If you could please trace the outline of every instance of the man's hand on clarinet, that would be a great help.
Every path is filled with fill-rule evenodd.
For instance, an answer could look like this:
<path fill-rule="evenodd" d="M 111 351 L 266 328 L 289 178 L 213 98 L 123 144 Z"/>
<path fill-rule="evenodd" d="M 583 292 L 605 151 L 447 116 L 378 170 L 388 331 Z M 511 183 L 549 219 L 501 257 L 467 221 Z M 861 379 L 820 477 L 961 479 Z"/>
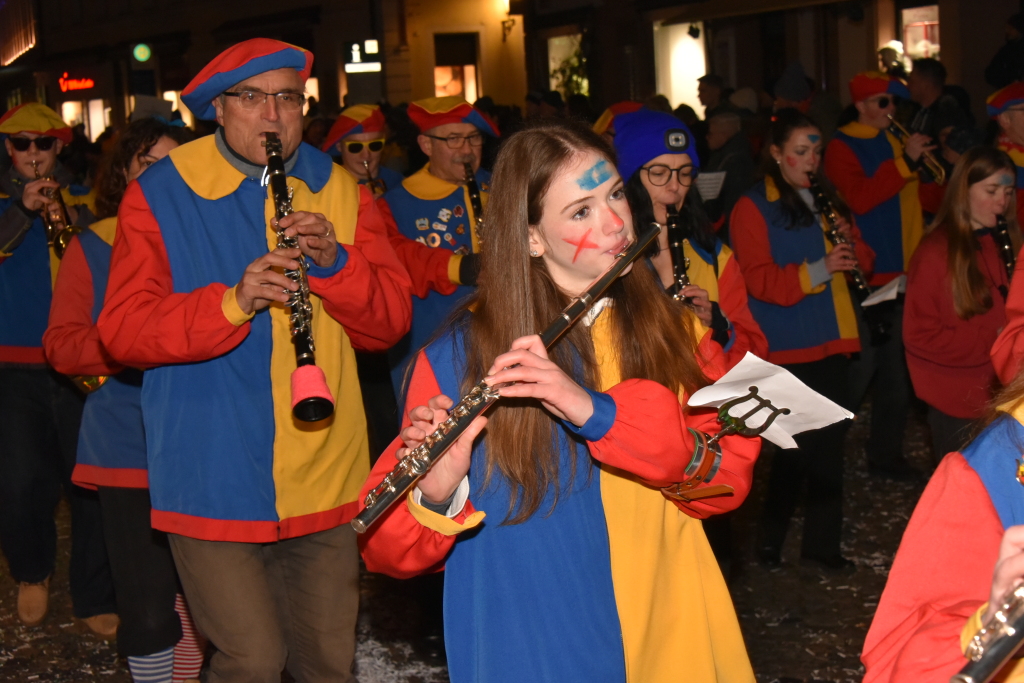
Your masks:
<path fill-rule="evenodd" d="M 297 259 L 300 255 L 300 250 L 279 248 L 258 258 L 247 267 L 241 279 L 235 288 L 236 302 L 244 313 L 251 314 L 265 308 L 275 301 L 285 303 L 289 300 L 289 295 L 285 290 L 296 292 L 299 285 L 283 274 L 271 269 L 276 267 L 283 269 L 295 269 L 299 267 Z"/>
<path fill-rule="evenodd" d="M 299 246 L 302 253 L 312 259 L 318 267 L 329 267 L 334 264 L 337 257 L 338 243 L 333 225 L 323 214 L 304 211 L 296 211 L 280 219 L 279 227 L 284 229 L 287 236 L 292 237 L 298 236 Z M 278 224 L 275 218 L 274 224 L 276 228 Z"/>
<path fill-rule="evenodd" d="M 469 471 L 473 441 L 487 424 L 487 417 L 481 416 L 473 420 L 457 441 L 445 454 L 435 461 L 432 467 L 419 481 L 417 485 L 425 499 L 433 503 L 441 503 L 449 498 Z M 401 437 L 407 447 L 397 450 L 396 457 L 400 459 L 408 455 L 409 451 L 421 445 L 428 434 L 434 431 L 439 424 L 448 418 L 448 411 L 455 403 L 445 395 L 438 395 L 429 400 L 427 406 L 414 407 L 410 412 L 411 425 L 402 430 Z"/>

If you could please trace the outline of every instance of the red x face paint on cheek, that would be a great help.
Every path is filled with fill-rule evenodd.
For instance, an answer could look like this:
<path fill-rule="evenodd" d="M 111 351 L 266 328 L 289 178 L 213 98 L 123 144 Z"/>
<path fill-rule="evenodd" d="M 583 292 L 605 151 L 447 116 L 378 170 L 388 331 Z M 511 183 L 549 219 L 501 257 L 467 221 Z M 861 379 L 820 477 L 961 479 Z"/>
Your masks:
<path fill-rule="evenodd" d="M 799 159 L 791 155 L 787 155 L 785 159 L 788 166 L 794 168 L 799 164 Z"/>
<path fill-rule="evenodd" d="M 569 244 L 577 247 L 573 257 L 572 262 L 575 263 L 583 249 L 588 248 L 598 248 L 599 245 L 588 240 L 589 237 L 592 232 L 592 228 L 588 228 L 577 241 L 567 238 L 562 239 Z"/>

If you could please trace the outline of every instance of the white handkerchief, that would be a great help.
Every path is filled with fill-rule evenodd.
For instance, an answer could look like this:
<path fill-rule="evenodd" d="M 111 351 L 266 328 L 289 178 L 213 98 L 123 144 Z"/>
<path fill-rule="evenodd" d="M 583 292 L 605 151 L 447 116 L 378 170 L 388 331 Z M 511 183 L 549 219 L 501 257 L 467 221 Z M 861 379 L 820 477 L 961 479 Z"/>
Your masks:
<path fill-rule="evenodd" d="M 853 414 L 810 388 L 785 369 L 765 361 L 748 352 L 742 360 L 714 384 L 700 389 L 689 398 L 688 405 L 696 407 L 718 407 L 730 400 L 747 395 L 751 386 L 756 386 L 760 397 L 770 400 L 775 409 L 789 408 L 789 414 L 780 414 L 761 436 L 783 448 L 797 448 L 793 435 L 827 426 L 845 419 L 853 419 Z M 732 407 L 728 413 L 734 417 L 740 417 L 754 409 L 757 404 L 752 400 Z M 753 428 L 761 426 L 770 414 L 766 407 L 747 419 L 747 426 Z"/>
<path fill-rule="evenodd" d="M 863 307 L 874 305 L 882 302 L 896 299 L 899 293 L 905 293 L 906 289 L 906 275 L 900 275 L 868 296 L 861 305 Z"/>

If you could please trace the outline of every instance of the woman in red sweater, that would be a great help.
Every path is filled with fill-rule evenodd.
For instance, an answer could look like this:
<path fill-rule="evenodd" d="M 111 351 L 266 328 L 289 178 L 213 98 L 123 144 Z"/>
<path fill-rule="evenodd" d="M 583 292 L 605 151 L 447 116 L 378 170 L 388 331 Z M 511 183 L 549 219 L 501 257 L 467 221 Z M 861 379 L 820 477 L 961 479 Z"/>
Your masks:
<path fill-rule="evenodd" d="M 1015 254 L 1020 244 L 1014 196 L 1015 169 L 1012 160 L 1002 151 L 978 146 L 964 154 L 956 164 L 940 210 L 910 261 L 904 315 L 903 334 L 908 366 L 916 395 L 928 404 L 928 416 L 936 458 L 957 450 L 967 441 L 969 424 L 982 415 L 998 381 L 988 353 L 1005 322 L 1005 302 L 1008 286 L 1007 271 L 992 233 L 999 215 L 1006 216 Z"/>

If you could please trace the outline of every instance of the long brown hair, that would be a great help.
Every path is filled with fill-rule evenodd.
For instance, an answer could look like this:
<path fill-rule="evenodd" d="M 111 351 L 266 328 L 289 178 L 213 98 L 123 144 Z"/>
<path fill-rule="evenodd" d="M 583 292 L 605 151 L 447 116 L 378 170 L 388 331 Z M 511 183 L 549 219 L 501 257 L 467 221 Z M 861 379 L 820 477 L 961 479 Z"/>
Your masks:
<path fill-rule="evenodd" d="M 972 228 L 969 191 L 971 186 L 1002 170 L 1016 178 L 1016 170 L 1012 160 L 1005 152 L 985 146 L 977 146 L 963 154 L 954 167 L 942 204 L 928 231 L 940 230 L 948 240 L 947 270 L 951 280 L 955 311 L 960 319 L 966 320 L 989 311 L 993 304 L 990 289 L 977 263 L 978 244 Z M 1010 200 L 1004 213 L 1016 253 L 1021 246 L 1021 238 L 1016 219 L 1015 193 L 1011 193 Z"/>
<path fill-rule="evenodd" d="M 546 192 L 557 173 L 581 155 L 594 150 L 614 164 L 614 154 L 607 144 L 589 129 L 575 123 L 547 122 L 518 132 L 505 142 L 496 160 L 487 210 L 488 218 L 477 294 L 466 307 L 472 311 L 466 329 L 466 373 L 462 388 L 467 389 L 487 372 L 494 358 L 508 350 L 514 339 L 541 331 L 570 301 L 551 278 L 542 258 L 530 258 L 528 242 L 529 226 L 540 224 Z M 638 263 L 610 288 L 612 334 L 622 379 L 639 378 L 654 380 L 675 392 L 692 392 L 709 383 L 697 360 L 697 336 L 680 305 L 665 295 L 651 268 Z M 493 410 L 487 430 L 487 483 L 497 471 L 509 481 L 512 490 L 506 523 L 521 523 L 535 513 L 550 488 L 554 487 L 555 504 L 559 495 L 559 440 L 569 438 L 535 400 L 503 400 Z M 589 328 L 579 323 L 548 352 L 552 360 L 586 386 L 597 387 L 598 371 Z"/>

